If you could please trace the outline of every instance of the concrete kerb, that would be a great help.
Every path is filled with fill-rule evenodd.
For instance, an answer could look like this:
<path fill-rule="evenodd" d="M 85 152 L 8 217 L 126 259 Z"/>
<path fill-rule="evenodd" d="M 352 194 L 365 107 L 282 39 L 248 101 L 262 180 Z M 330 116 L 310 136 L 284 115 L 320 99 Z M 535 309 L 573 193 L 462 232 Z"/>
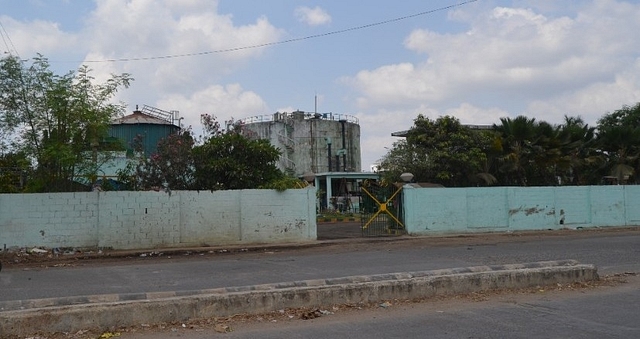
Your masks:
<path fill-rule="evenodd" d="M 51 332 L 73 332 L 84 329 L 106 330 L 110 328 L 164 322 L 184 321 L 190 319 L 220 317 L 243 313 L 263 313 L 287 308 L 310 307 L 324 307 L 338 304 L 382 301 L 394 299 L 412 299 L 444 295 L 461 294 L 498 289 L 513 289 L 598 280 L 597 269 L 592 265 L 584 265 L 572 260 L 564 260 L 511 265 L 466 267 L 451 269 L 301 281 L 294 282 L 193 291 L 111 295 L 75 298 L 51 299 L 0 303 L 0 333 L 17 336 L 28 335 L 38 331 Z"/>

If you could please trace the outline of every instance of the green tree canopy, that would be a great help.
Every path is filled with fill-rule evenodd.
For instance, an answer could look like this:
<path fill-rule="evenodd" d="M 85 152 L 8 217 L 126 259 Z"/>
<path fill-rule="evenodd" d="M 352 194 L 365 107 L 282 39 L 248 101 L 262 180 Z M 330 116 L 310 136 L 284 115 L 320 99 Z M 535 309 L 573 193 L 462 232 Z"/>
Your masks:
<path fill-rule="evenodd" d="M 0 60 L 0 129 L 3 133 L 2 148 L 25 154 L 36 167 L 29 184 L 32 191 L 67 191 L 75 189 L 74 182 L 80 179 L 89 180 L 95 179 L 99 165 L 96 151 L 118 148 L 106 139 L 109 122 L 124 111 L 124 105 L 110 102 L 121 87 L 127 87 L 132 79 L 129 74 L 113 75 L 103 84 L 96 84 L 87 67 L 83 66 L 76 72 L 69 72 L 63 75 L 58 75 L 51 71 L 47 59 L 41 56 L 34 58 L 30 66 L 16 57 L 9 56 Z"/>
<path fill-rule="evenodd" d="M 31 166 L 30 162 L 24 154 L 20 153 L 8 153 L 6 154 L 0 154 L 0 193 L 18 193 L 24 190 L 27 178 L 31 170 Z"/>
<path fill-rule="evenodd" d="M 624 106 L 620 109 L 604 115 L 598 120 L 597 133 L 597 138 L 598 146 L 606 160 L 603 166 L 604 170 L 604 175 L 614 177 L 618 183 L 636 183 L 639 179 L 638 174 L 640 170 L 640 102 L 633 106 Z"/>
<path fill-rule="evenodd" d="M 195 142 L 190 129 L 184 129 L 168 136 L 158 142 L 156 153 L 152 154 L 147 158 L 142 158 L 136 168 L 136 181 L 134 186 L 145 190 L 163 187 L 167 187 L 173 190 L 188 190 L 196 188 L 195 183 L 195 170 L 193 158 L 193 149 Z"/>
<path fill-rule="evenodd" d="M 281 152 L 270 144 L 268 140 L 254 140 L 242 135 L 242 125 L 237 123 L 229 125 L 229 130 L 221 130 L 219 124 L 215 122 L 215 118 L 203 114 L 202 119 L 205 131 L 209 135 L 205 137 L 204 143 L 195 147 L 193 151 L 196 172 L 195 182 L 198 189 L 221 190 L 258 188 L 272 182 L 282 179 L 284 175 L 276 166 Z"/>
<path fill-rule="evenodd" d="M 225 131 L 213 116 L 204 114 L 201 118 L 205 134 L 196 141 L 190 130 L 183 130 L 160 141 L 157 153 L 141 160 L 135 171 L 131 169 L 122 175 L 124 179 L 133 177 L 133 182 L 128 182 L 129 189 L 139 189 L 166 188 L 172 190 L 180 189 L 211 190 L 252 189 L 266 187 L 274 187 L 280 189 L 297 187 L 299 180 L 288 180 L 276 165 L 281 152 L 266 140 L 253 140 L 243 135 L 241 124 L 232 124 Z"/>
<path fill-rule="evenodd" d="M 601 152 L 597 149 L 596 128 L 592 127 L 585 123 L 581 117 L 570 117 L 565 115 L 564 119 L 564 123 L 559 126 L 559 138 L 564 141 L 561 147 L 561 151 L 562 157 L 559 165 L 562 182 L 575 185 L 586 185 L 599 182 L 601 176 L 597 173 L 603 162 L 603 158 Z"/>
<path fill-rule="evenodd" d="M 601 129 L 618 126 L 631 126 L 636 127 L 640 126 L 640 101 L 633 106 L 624 105 L 623 107 L 613 112 L 604 114 L 597 122 L 598 129 Z"/>
<path fill-rule="evenodd" d="M 395 143 L 392 149 L 382 161 L 381 166 L 390 180 L 397 181 L 398 176 L 403 172 L 411 172 L 417 181 L 437 183 L 447 186 L 467 186 L 479 184 L 480 177 L 486 179 L 491 176 L 484 175 L 487 161 L 487 156 L 485 150 L 490 146 L 490 138 L 481 131 L 475 131 L 461 124 L 456 118 L 449 116 L 440 117 L 434 121 L 420 114 L 414 121 L 405 141 Z M 401 161 L 397 161 L 401 158 L 405 158 Z"/>

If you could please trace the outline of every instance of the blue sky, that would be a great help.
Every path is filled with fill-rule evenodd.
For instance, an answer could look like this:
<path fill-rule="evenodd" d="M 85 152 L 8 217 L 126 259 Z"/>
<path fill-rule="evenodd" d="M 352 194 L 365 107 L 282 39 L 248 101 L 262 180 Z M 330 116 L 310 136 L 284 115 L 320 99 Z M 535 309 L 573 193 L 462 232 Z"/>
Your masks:
<path fill-rule="evenodd" d="M 59 73 L 77 69 L 83 63 L 90 65 L 98 81 L 113 73 L 130 72 L 136 80 L 130 88 L 119 93 L 118 99 L 128 104 L 130 111 L 143 103 L 166 110 L 179 110 L 186 125 L 198 126 L 201 113 L 210 113 L 223 120 L 297 110 L 313 111 L 315 95 L 318 99 L 318 111 L 355 115 L 360 121 L 363 171 L 381 157 L 396 139 L 390 133 L 409 128 L 418 113 L 433 118 L 451 114 L 467 124 L 494 124 L 502 117 L 524 115 L 553 123 L 561 122 L 564 115 L 581 116 L 592 125 L 603 114 L 640 101 L 640 3 L 636 1 L 594 0 L 478 0 L 467 3 L 462 0 L 345 1 L 241 0 L 0 0 L 1 52 L 16 54 L 25 60 L 41 52 Z M 217 51 L 308 37 L 386 21 L 407 16 L 413 17 L 376 26 L 287 43 L 228 52 Z M 215 52 L 203 55 L 148 60 L 107 62 L 106 59 L 129 59 L 198 53 Z"/>

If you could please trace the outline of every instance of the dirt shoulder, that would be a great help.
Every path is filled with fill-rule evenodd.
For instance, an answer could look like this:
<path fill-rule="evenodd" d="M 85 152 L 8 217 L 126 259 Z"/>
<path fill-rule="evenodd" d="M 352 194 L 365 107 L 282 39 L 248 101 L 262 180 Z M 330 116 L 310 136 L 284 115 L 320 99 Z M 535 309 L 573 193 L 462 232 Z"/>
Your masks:
<path fill-rule="evenodd" d="M 271 252 L 297 251 L 305 253 L 334 252 L 345 252 L 362 250 L 374 246 L 385 249 L 419 246 L 444 247 L 484 245 L 490 244 L 528 242 L 550 237 L 569 238 L 636 235 L 640 232 L 640 227 L 569 229 L 557 230 L 487 233 L 460 234 L 454 235 L 374 237 L 353 237 L 353 228 L 358 227 L 359 223 L 318 224 L 318 233 L 335 234 L 340 233 L 326 233 L 332 229 L 341 228 L 343 233 L 348 233 L 350 237 L 327 239 L 304 243 L 239 245 L 220 246 L 142 249 L 138 250 L 117 250 L 90 248 L 60 248 L 56 249 L 46 248 L 14 248 L 0 252 L 0 260 L 5 268 L 50 267 L 103 264 L 146 261 L 171 256 L 175 260 L 186 260 L 208 256 L 227 256 L 241 253 L 245 254 Z"/>

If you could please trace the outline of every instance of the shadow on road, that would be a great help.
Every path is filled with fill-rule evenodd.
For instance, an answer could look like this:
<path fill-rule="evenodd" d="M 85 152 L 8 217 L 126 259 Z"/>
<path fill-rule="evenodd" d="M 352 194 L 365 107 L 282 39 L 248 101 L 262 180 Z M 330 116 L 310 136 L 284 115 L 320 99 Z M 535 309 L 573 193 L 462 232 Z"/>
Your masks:
<path fill-rule="evenodd" d="M 347 222 L 321 222 L 317 223 L 317 236 L 318 240 L 329 240 L 351 238 L 359 238 L 363 237 L 361 227 L 361 221 L 349 221 Z"/>

